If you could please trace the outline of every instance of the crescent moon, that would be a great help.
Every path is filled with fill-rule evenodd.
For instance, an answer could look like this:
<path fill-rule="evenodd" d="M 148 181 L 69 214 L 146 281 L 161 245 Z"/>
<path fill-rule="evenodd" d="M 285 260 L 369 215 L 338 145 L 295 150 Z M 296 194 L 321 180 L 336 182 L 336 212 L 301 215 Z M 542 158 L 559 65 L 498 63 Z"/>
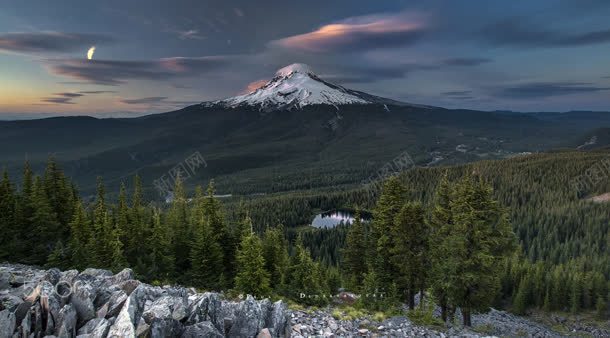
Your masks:
<path fill-rule="evenodd" d="M 87 52 L 87 59 L 90 60 L 93 58 L 94 53 L 96 49 L 96 48 L 97 47 L 93 46 L 89 48 Z"/>

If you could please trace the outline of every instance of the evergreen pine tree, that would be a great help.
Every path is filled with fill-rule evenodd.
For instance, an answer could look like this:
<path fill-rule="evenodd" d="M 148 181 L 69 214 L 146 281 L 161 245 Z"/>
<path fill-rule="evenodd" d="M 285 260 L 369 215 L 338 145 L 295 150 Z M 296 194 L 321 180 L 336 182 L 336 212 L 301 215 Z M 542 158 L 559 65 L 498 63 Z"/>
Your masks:
<path fill-rule="evenodd" d="M 270 291 L 269 280 L 269 273 L 265 268 L 265 260 L 263 256 L 263 249 L 261 241 L 256 234 L 252 232 L 243 236 L 237 255 L 237 274 L 235 278 L 235 287 L 238 291 L 260 297 L 268 296 Z"/>
<path fill-rule="evenodd" d="M 597 317 L 600 319 L 607 319 L 607 303 L 604 298 L 600 295 L 596 300 L 595 306 L 596 310 Z"/>
<path fill-rule="evenodd" d="M 127 262 L 124 253 L 123 244 L 121 240 L 121 231 L 118 226 L 118 224 L 112 224 L 112 221 L 109 217 L 107 221 L 111 223 L 106 225 L 106 228 L 110 230 L 110 235 L 108 245 L 108 250 L 110 254 L 110 260 L 107 266 L 114 272 L 117 273 L 123 269 L 127 267 Z"/>
<path fill-rule="evenodd" d="M 224 278 L 223 255 L 223 249 L 220 245 L 213 223 L 214 214 L 209 210 L 210 204 L 206 202 L 207 197 L 203 197 L 202 190 L 197 188 L 195 200 L 195 208 L 193 221 L 194 223 L 194 234 L 190 254 L 191 276 L 192 284 L 211 289 L 219 289 L 223 287 L 222 283 Z"/>
<path fill-rule="evenodd" d="M 361 218 L 360 211 L 356 210 L 353 221 L 350 226 L 346 238 L 346 243 L 341 253 L 342 255 L 342 267 L 347 277 L 348 285 L 352 290 L 359 290 L 362 285 L 367 269 L 366 258 L 367 240 L 365 228 Z"/>
<path fill-rule="evenodd" d="M 394 245 L 391 249 L 391 259 L 390 263 L 395 265 L 399 274 L 394 282 L 397 283 L 399 293 L 406 293 L 408 297 L 408 304 L 410 309 L 414 309 L 415 301 L 415 295 L 421 291 L 422 295 L 427 286 L 426 283 L 429 267 L 429 228 L 424 218 L 424 210 L 420 203 L 406 203 L 397 214 L 393 225 L 391 229 L 391 236 L 396 239 Z"/>
<path fill-rule="evenodd" d="M 263 255 L 265 262 L 265 270 L 269 272 L 269 274 L 271 285 L 275 290 L 281 290 L 285 284 L 286 280 L 286 276 L 289 260 L 286 241 L 283 235 L 283 227 L 281 225 L 275 228 L 269 228 L 265 231 L 262 243 L 263 249 Z"/>
<path fill-rule="evenodd" d="M 130 220 L 130 211 L 127 202 L 126 186 L 121 182 L 118 200 L 115 210 L 114 225 L 112 238 L 113 244 L 113 256 L 120 255 L 124 258 L 117 257 L 113 258 L 113 267 L 118 269 L 117 264 L 122 264 L 124 268 L 127 264 L 127 259 L 124 257 L 130 257 L 127 253 L 131 254 L 132 253 L 128 244 L 133 240 L 131 238 L 134 234 Z M 117 235 L 119 243 L 117 243 Z"/>
<path fill-rule="evenodd" d="M 174 239 L 174 254 L 176 265 L 176 269 L 179 271 L 188 271 L 189 267 L 189 261 L 190 241 L 192 237 L 191 227 L 189 221 L 187 207 L 187 200 L 185 191 L 180 177 L 177 176 L 173 193 L 173 198 L 167 217 L 167 221 L 175 234 Z"/>
<path fill-rule="evenodd" d="M 467 175 L 456 187 L 451 203 L 453 223 L 449 241 L 455 246 L 452 252 L 455 258 L 458 272 L 450 277 L 449 294 L 454 305 L 460 307 L 463 315 L 463 323 L 466 327 L 471 325 L 471 311 L 476 310 L 483 310 L 490 306 L 500 288 L 501 262 L 513 250 L 514 236 L 505 212 L 492 197 L 492 191 L 490 187 L 479 180 Z"/>
<path fill-rule="evenodd" d="M 33 197 L 32 202 L 33 212 L 29 218 L 29 223 L 35 225 L 34 232 L 30 243 L 32 250 L 26 261 L 29 264 L 44 265 L 56 242 L 51 240 L 59 227 L 56 216 L 49 203 L 47 195 L 44 189 L 43 183 L 40 177 L 36 177 L 34 181 L 33 190 Z"/>
<path fill-rule="evenodd" d="M 80 201 L 78 201 L 75 208 L 73 217 L 70 223 L 70 235 L 68 245 L 68 251 L 70 255 L 70 260 L 71 266 L 79 270 L 85 269 L 90 263 L 90 252 L 88 252 L 88 242 L 93 236 L 90 221 Z"/>
<path fill-rule="evenodd" d="M 14 254 L 15 250 L 14 243 L 18 234 L 17 232 L 16 215 L 15 207 L 16 205 L 16 199 L 15 192 L 6 170 L 4 170 L 2 180 L 0 183 L 0 234 L 3 234 L 0 237 L 0 261 L 5 260 Z"/>
<path fill-rule="evenodd" d="M 581 308 L 582 297 L 583 291 L 583 283 L 581 275 L 576 275 L 573 279 L 571 286 L 570 297 L 570 309 L 573 314 L 577 313 Z"/>
<path fill-rule="evenodd" d="M 431 216 L 430 225 L 430 233 L 431 287 L 432 294 L 436 302 L 441 307 L 441 317 L 443 321 L 447 321 L 448 315 L 449 299 L 448 294 L 450 281 L 450 277 L 455 274 L 455 266 L 453 258 L 452 247 L 450 240 L 450 236 L 452 229 L 451 200 L 452 191 L 446 171 L 441 178 L 436 190 L 434 204 Z"/>
<path fill-rule="evenodd" d="M 109 222 L 108 217 L 108 213 L 105 200 L 105 189 L 102 178 L 98 176 L 97 181 L 97 194 L 93 212 L 92 230 L 89 232 L 90 237 L 87 241 L 87 251 L 89 254 L 90 259 L 88 263 L 96 267 L 106 267 L 110 260 L 110 253 L 108 252 L 109 244 L 108 238 L 112 235 L 108 231 L 107 227 Z"/>
<path fill-rule="evenodd" d="M 150 261 L 147 275 L 151 278 L 157 279 L 166 282 L 171 281 L 175 275 L 175 261 L 173 243 L 173 234 L 167 222 L 162 222 L 159 210 L 155 209 L 153 210 L 152 227 L 152 231 L 149 243 L 150 248 L 149 249 Z"/>
<path fill-rule="evenodd" d="M 74 202 L 70 184 L 69 186 L 64 174 L 59 167 L 54 157 L 49 157 L 43 177 L 43 181 L 44 189 L 47 195 L 48 202 L 56 217 L 57 221 L 60 226 L 50 239 L 51 240 L 57 240 L 65 238 L 68 236 L 69 229 L 68 225 L 73 214 Z"/>
<path fill-rule="evenodd" d="M 399 212 L 404 203 L 405 188 L 400 182 L 398 177 L 391 177 L 384 183 L 382 192 L 373 212 L 373 216 L 369 260 L 369 264 L 375 271 L 377 280 L 382 288 L 387 288 L 395 281 L 399 274 L 394 264 L 391 264 L 391 248 L 394 247 L 394 241 L 398 239 L 392 237 L 391 232 L 394 222 L 395 215 Z"/>
<path fill-rule="evenodd" d="M 531 278 L 529 273 L 526 273 L 519 284 L 517 289 L 517 293 L 513 302 L 513 312 L 517 314 L 524 315 L 530 304 L 532 295 L 532 287 L 533 287 Z"/>
<path fill-rule="evenodd" d="M 33 206 L 33 183 L 34 175 L 31 169 L 28 160 L 24 164 L 21 191 L 16 197 L 15 214 L 15 224 L 19 225 L 16 229 L 13 244 L 14 251 L 13 254 L 15 261 L 27 263 L 30 259 L 31 245 L 35 239 L 36 236 L 34 226 L 31 222 L 30 218 L 34 211 Z"/>
<path fill-rule="evenodd" d="M 312 258 L 310 253 L 304 246 L 300 237 L 296 241 L 294 256 L 291 259 L 289 270 L 289 275 L 290 297 L 296 301 L 308 305 L 322 305 L 326 303 L 328 299 L 323 296 L 327 295 L 326 290 L 322 287 L 318 269 Z"/>

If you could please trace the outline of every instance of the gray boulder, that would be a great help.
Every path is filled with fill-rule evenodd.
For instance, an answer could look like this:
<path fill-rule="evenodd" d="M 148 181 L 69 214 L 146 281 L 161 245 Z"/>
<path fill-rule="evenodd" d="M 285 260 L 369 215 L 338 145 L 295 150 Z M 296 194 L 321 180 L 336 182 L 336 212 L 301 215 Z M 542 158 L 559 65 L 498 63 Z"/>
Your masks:
<path fill-rule="evenodd" d="M 269 315 L 266 323 L 266 327 L 270 329 L 270 333 L 275 337 L 281 337 L 288 336 L 290 332 L 290 313 L 288 310 L 286 303 L 285 303 L 280 300 L 274 303 L 273 303 L 271 311 Z"/>
<path fill-rule="evenodd" d="M 224 336 L 214 325 L 214 324 L 208 321 L 204 321 L 193 325 L 186 326 L 184 329 L 181 338 L 198 338 L 202 337 L 215 338 L 223 338 Z"/>
<path fill-rule="evenodd" d="M 0 298 L 0 310 L 2 310 L 6 309 L 12 312 L 16 311 L 14 310 L 24 301 L 19 297 L 11 294 L 7 294 L 5 295 L 1 295 Z"/>
<path fill-rule="evenodd" d="M 264 326 L 265 324 L 268 308 L 255 300 L 252 296 L 248 295 L 246 300 L 240 303 L 233 325 L 232 325 L 228 334 L 229 337 L 252 337 L 257 335 Z"/>
<path fill-rule="evenodd" d="M 107 313 L 103 316 L 107 318 L 116 317 L 119 313 L 128 297 L 128 296 L 123 290 L 119 290 L 111 295 L 111 296 L 107 303 Z"/>
<path fill-rule="evenodd" d="M 153 318 L 150 324 L 150 337 L 153 338 L 179 337 L 182 332 L 182 324 L 178 321 L 174 319 L 170 318 Z"/>
<path fill-rule="evenodd" d="M 111 284 L 119 284 L 126 281 L 130 280 L 134 280 L 135 276 L 133 270 L 129 268 L 126 268 L 109 278 Z"/>
<path fill-rule="evenodd" d="M 136 328 L 144 306 L 146 289 L 142 284 L 135 290 L 132 293 L 125 302 L 115 322 L 109 330 L 108 337 L 132 337 L 136 335 Z"/>
<path fill-rule="evenodd" d="M 174 319 L 180 321 L 186 317 L 186 308 L 185 299 L 180 297 L 170 296 L 162 296 L 154 301 L 150 307 L 144 312 L 142 316 L 146 322 L 146 323 L 151 324 L 152 320 L 156 318 L 163 319 Z"/>
<path fill-rule="evenodd" d="M 220 332 L 224 332 L 224 316 L 222 316 L 221 309 L 223 305 L 218 294 L 207 292 L 201 295 L 191 297 L 192 300 L 189 305 L 187 311 L 187 324 L 194 324 L 205 321 L 210 321 Z"/>
<path fill-rule="evenodd" d="M 103 318 L 94 318 L 86 323 L 85 325 L 78 330 L 78 335 L 84 335 L 88 334 L 94 337 L 106 337 L 110 327 L 110 323 L 107 319 Z"/>
<path fill-rule="evenodd" d="M 10 310 L 5 309 L 5 310 L 0 311 L 0 338 L 11 338 L 16 327 L 16 318 L 14 314 L 9 311 Z"/>
<path fill-rule="evenodd" d="M 80 273 L 80 275 L 85 275 L 90 276 L 95 278 L 108 277 L 113 276 L 112 272 L 108 270 L 91 268 L 87 268 Z"/>
<path fill-rule="evenodd" d="M 60 310 L 55 332 L 55 335 L 60 338 L 70 338 L 75 336 L 77 331 L 76 329 L 77 321 L 77 316 L 76 312 L 74 308 L 71 304 L 67 304 Z"/>
<path fill-rule="evenodd" d="M 95 317 L 95 306 L 94 304 L 97 293 L 97 288 L 95 284 L 94 278 L 82 273 L 75 278 L 72 286 L 71 303 L 73 304 L 78 315 L 79 325 L 81 325 Z"/>

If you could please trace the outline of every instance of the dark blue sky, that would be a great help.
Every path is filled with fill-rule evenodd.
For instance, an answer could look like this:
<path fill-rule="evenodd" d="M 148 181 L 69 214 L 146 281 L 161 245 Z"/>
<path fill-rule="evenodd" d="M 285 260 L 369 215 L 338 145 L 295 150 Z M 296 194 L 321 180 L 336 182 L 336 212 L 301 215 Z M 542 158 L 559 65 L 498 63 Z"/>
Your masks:
<path fill-rule="evenodd" d="M 322 78 L 352 88 L 403 101 L 456 108 L 494 109 L 528 111 L 610 110 L 610 2 L 606 0 L 468 1 L 361 1 L 349 0 L 317 1 L 236 0 L 214 1 L 197 0 L 167 1 L 150 0 L 62 1 L 4 0 L 0 5 L 0 114 L 46 113 L 85 114 L 161 112 L 194 103 L 238 94 L 273 76 L 276 69 L 294 62 L 308 63 Z M 93 45 L 96 49 L 91 60 L 87 60 L 87 52 Z"/>

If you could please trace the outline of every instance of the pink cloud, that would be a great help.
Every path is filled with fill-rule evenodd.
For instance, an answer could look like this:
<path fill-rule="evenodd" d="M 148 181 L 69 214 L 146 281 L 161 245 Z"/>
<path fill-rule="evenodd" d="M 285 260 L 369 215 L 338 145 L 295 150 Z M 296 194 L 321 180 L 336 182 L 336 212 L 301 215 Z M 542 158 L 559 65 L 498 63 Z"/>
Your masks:
<path fill-rule="evenodd" d="M 384 47 L 402 46 L 411 43 L 423 33 L 426 27 L 421 17 L 404 13 L 393 15 L 374 15 L 351 18 L 323 26 L 314 31 L 277 40 L 272 42 L 273 45 L 288 49 L 295 49 L 312 52 L 348 51 Z"/>

